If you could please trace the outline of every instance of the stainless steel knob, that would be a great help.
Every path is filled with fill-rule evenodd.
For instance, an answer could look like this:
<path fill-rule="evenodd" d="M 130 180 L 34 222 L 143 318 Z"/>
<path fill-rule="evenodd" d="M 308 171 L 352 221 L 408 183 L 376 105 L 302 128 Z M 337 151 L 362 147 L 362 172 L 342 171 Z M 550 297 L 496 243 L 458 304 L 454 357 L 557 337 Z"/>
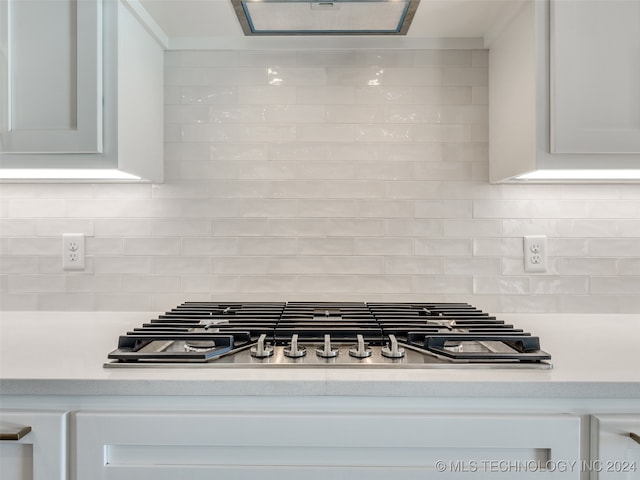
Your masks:
<path fill-rule="evenodd" d="M 363 335 L 359 334 L 357 336 L 357 346 L 349 349 L 349 355 L 356 358 L 366 358 L 372 356 L 372 350 L 365 345 Z"/>
<path fill-rule="evenodd" d="M 406 355 L 404 349 L 399 347 L 395 335 L 389 334 L 390 346 L 386 346 L 381 349 L 381 352 L 384 357 L 391 358 L 402 358 Z"/>
<path fill-rule="evenodd" d="M 298 334 L 293 334 L 289 347 L 283 349 L 285 356 L 292 358 L 300 358 L 306 355 L 306 348 L 298 348 Z"/>
<path fill-rule="evenodd" d="M 322 349 L 316 349 L 317 356 L 324 358 L 335 358 L 338 354 L 338 350 L 331 347 L 330 335 L 325 333 L 324 338 L 324 344 Z"/>
<path fill-rule="evenodd" d="M 250 348 L 250 352 L 251 356 L 257 358 L 267 358 L 272 356 L 274 352 L 273 347 L 269 346 L 265 346 L 266 334 L 261 334 L 255 347 Z"/>

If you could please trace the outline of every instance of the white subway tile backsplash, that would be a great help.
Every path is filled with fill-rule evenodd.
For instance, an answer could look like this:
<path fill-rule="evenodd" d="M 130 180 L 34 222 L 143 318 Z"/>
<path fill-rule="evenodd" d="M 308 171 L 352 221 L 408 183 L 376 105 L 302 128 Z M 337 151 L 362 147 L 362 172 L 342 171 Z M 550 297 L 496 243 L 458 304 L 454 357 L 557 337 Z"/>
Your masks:
<path fill-rule="evenodd" d="M 123 290 L 127 292 L 136 293 L 171 293 L 180 291 L 180 286 L 181 284 L 180 277 L 176 275 L 144 275 L 132 274 L 124 276 Z"/>
<path fill-rule="evenodd" d="M 355 87 L 351 86 L 333 85 L 327 85 L 305 86 L 296 86 L 296 103 L 306 105 L 312 104 L 323 105 L 353 105 L 356 101 L 356 92 Z"/>
<path fill-rule="evenodd" d="M 438 67 L 427 67 L 416 66 L 412 67 L 406 67 L 400 68 L 394 67 L 384 68 L 383 78 L 381 83 L 387 86 L 393 86 L 397 85 L 404 86 L 438 86 L 442 84 L 442 69 Z"/>
<path fill-rule="evenodd" d="M 472 99 L 471 103 L 474 105 L 489 105 L 489 91 L 488 87 L 484 86 L 476 86 L 472 88 Z"/>
<path fill-rule="evenodd" d="M 38 272 L 38 258 L 34 256 L 10 256 L 2 253 L 2 258 L 0 262 L 0 274 L 33 274 Z"/>
<path fill-rule="evenodd" d="M 32 218 L 55 217 L 64 217 L 66 204 L 65 200 L 59 199 L 50 199 L 43 201 L 36 199 L 14 199 L 8 201 L 8 216 L 11 218 Z"/>
<path fill-rule="evenodd" d="M 442 259 L 443 263 L 443 273 L 446 275 L 486 275 L 499 276 L 502 272 L 500 259 L 491 257 L 470 257 L 466 258 L 456 257 Z"/>
<path fill-rule="evenodd" d="M 330 123 L 363 124 L 368 124 L 381 121 L 384 117 L 382 107 L 378 106 L 362 105 L 327 105 L 325 108 L 326 121 Z"/>
<path fill-rule="evenodd" d="M 489 50 L 472 50 L 472 67 L 489 67 Z"/>
<path fill-rule="evenodd" d="M 324 256 L 322 259 L 322 273 L 330 274 L 358 274 L 381 275 L 385 273 L 383 263 L 383 258 L 375 256 Z"/>
<path fill-rule="evenodd" d="M 94 306 L 95 310 L 104 311 L 152 311 L 153 308 L 151 295 L 136 293 L 99 293 L 94 295 Z M 166 310 L 166 307 L 163 306 L 156 309 L 158 311 Z M 85 310 L 91 310 L 91 308 L 85 308 Z"/>
<path fill-rule="evenodd" d="M 431 218 L 454 219 L 471 218 L 472 214 L 472 202 L 469 200 L 417 200 L 415 203 L 415 218 Z"/>
<path fill-rule="evenodd" d="M 35 274 L 25 275 L 19 274 L 17 275 L 12 275 L 7 278 L 7 291 L 10 293 L 23 293 L 46 292 L 66 292 L 66 276 L 61 274 L 55 275 L 43 275 Z"/>
<path fill-rule="evenodd" d="M 302 239 L 283 237 L 244 237 L 238 239 L 239 253 L 241 255 L 253 256 L 254 255 L 271 255 L 275 256 L 284 255 L 292 255 L 296 253 L 298 249 L 298 242 L 304 241 Z"/>
<path fill-rule="evenodd" d="M 472 59 L 475 52 L 470 50 L 416 50 L 414 54 L 416 59 L 414 61 L 416 66 L 423 66 L 427 65 L 434 66 L 451 66 L 470 67 L 472 64 Z"/>
<path fill-rule="evenodd" d="M 473 291 L 477 294 L 519 295 L 531 293 L 531 282 L 534 280 L 529 277 L 505 276 L 475 276 L 473 279 Z"/>
<path fill-rule="evenodd" d="M 414 135 L 412 127 L 401 125 L 358 125 L 355 129 L 356 141 L 369 142 L 411 142 Z"/>
<path fill-rule="evenodd" d="M 267 51 L 242 50 L 237 52 L 237 57 L 238 65 L 255 66 L 266 66 L 270 65 L 291 66 L 295 66 L 297 63 L 297 56 L 295 51 L 277 51 L 279 50 Z"/>
<path fill-rule="evenodd" d="M 620 268 L 620 273 L 618 270 L 618 260 L 613 258 L 587 258 L 565 257 L 556 260 L 558 274 L 565 276 L 578 275 L 586 276 L 609 275 L 615 275 L 622 273 L 623 267 L 627 262 L 623 261 Z"/>
<path fill-rule="evenodd" d="M 584 295 L 588 293 L 589 289 L 589 282 L 587 277 L 577 276 L 569 276 L 565 277 L 551 276 L 534 276 L 530 279 L 531 285 L 531 293 L 542 295 L 546 294 L 557 295 Z"/>
<path fill-rule="evenodd" d="M 214 71 L 210 68 L 174 67 L 170 66 L 165 69 L 165 75 L 164 79 L 165 85 L 172 86 L 204 86 L 213 85 Z"/>
<path fill-rule="evenodd" d="M 94 298 L 96 294 L 92 293 L 43 293 L 38 296 L 38 302 L 37 307 L 33 310 L 42 310 L 83 311 L 89 311 L 94 309 Z"/>
<path fill-rule="evenodd" d="M 471 103 L 472 99 L 472 89 L 470 86 L 466 87 L 436 86 L 426 87 L 413 87 L 411 90 L 412 103 L 428 105 L 467 105 Z"/>
<path fill-rule="evenodd" d="M 181 248 L 181 239 L 178 237 L 168 237 L 164 238 L 158 237 L 141 237 L 137 238 L 133 237 L 131 238 L 124 238 L 123 242 L 124 248 L 124 253 L 128 255 L 179 255 Z"/>
<path fill-rule="evenodd" d="M 90 219 L 70 219 L 64 218 L 48 219 L 38 219 L 36 222 L 36 235 L 41 236 L 60 236 L 64 233 L 82 233 L 88 236 L 93 236 L 94 232 L 94 222 Z"/>
<path fill-rule="evenodd" d="M 73 293 L 79 293 L 83 292 L 90 293 L 111 293 L 123 291 L 122 290 L 123 277 L 119 275 L 97 275 L 69 275 L 66 279 L 66 291 Z"/>
<path fill-rule="evenodd" d="M 3 255 L 15 255 L 19 256 L 24 255 L 34 256 L 47 255 L 59 255 L 62 247 L 62 237 L 14 237 L 5 239 L 1 238 L 2 242 L 2 249 L 0 253 Z"/>
<path fill-rule="evenodd" d="M 205 274 L 211 271 L 210 265 L 211 261 L 209 257 L 205 256 L 198 257 L 184 256 L 160 256 L 153 258 L 153 273 L 162 274 Z"/>
<path fill-rule="evenodd" d="M 204 86 L 200 87 L 182 86 L 180 89 L 180 102 L 184 104 L 199 104 L 222 105 L 234 104 L 238 98 L 238 90 L 236 87 L 228 86 Z"/>
<path fill-rule="evenodd" d="M 269 68 L 261 67 L 253 67 L 249 66 L 235 67 L 223 67 L 214 68 L 213 71 L 212 85 L 237 86 L 244 86 L 265 85 L 270 84 L 268 73 Z"/>
<path fill-rule="evenodd" d="M 326 72 L 324 68 L 318 67 L 280 66 L 282 65 L 270 65 L 267 69 L 267 83 L 270 85 L 301 85 L 305 86 L 326 85 Z"/>
<path fill-rule="evenodd" d="M 612 218 L 617 219 L 638 218 L 640 215 L 640 201 L 626 200 L 598 200 L 590 202 L 590 209 L 591 217 L 596 218 Z"/>
<path fill-rule="evenodd" d="M 310 124 L 305 124 L 297 125 L 296 132 L 296 140 L 303 142 L 353 142 L 356 138 L 356 127 L 352 124 L 330 124 L 326 123 Z"/>
<path fill-rule="evenodd" d="M 617 220 L 618 228 L 618 235 L 621 237 L 640 237 L 640 220 Z"/>
<path fill-rule="evenodd" d="M 442 259 L 433 257 L 424 257 L 409 255 L 405 256 L 388 256 L 384 258 L 384 274 L 407 275 L 437 275 L 443 273 Z"/>
<path fill-rule="evenodd" d="M 631 257 L 631 258 L 640 256 L 640 241 L 636 238 L 598 238 L 596 239 L 591 239 L 588 243 L 588 252 L 589 256 L 598 257 L 603 257 L 622 258 Z"/>
<path fill-rule="evenodd" d="M 232 51 L 217 50 L 215 51 L 194 51 L 172 52 L 167 52 L 175 55 L 179 58 L 171 58 L 169 63 L 173 66 L 192 67 L 200 68 L 207 67 L 219 67 L 224 66 L 229 67 L 233 67 L 238 64 L 238 52 Z M 165 56 L 165 65 L 167 59 Z"/>
<path fill-rule="evenodd" d="M 123 275 L 130 274 L 139 274 L 152 273 L 153 267 L 153 260 L 151 256 L 117 255 L 94 256 L 94 270 L 96 274 L 119 274 Z"/>
<path fill-rule="evenodd" d="M 386 237 L 382 238 L 378 237 L 368 237 L 366 238 L 355 238 L 354 243 L 355 253 L 358 255 L 412 255 L 414 251 L 413 240 L 406 238 L 402 238 Z"/>
<path fill-rule="evenodd" d="M 303 255 L 346 255 L 353 256 L 356 252 L 356 245 L 357 239 L 352 238 L 332 237 L 326 237 L 322 238 L 300 238 L 297 242 L 297 253 Z M 296 249 L 292 249 L 282 254 L 288 255 L 296 253 Z"/>
<path fill-rule="evenodd" d="M 113 310 L 165 310 L 185 300 L 269 300 L 440 301 L 467 302 L 489 311 L 538 312 L 640 312 L 640 192 L 636 185 L 488 185 L 488 50 L 284 50 L 168 51 L 165 55 L 165 184 L 4 184 L 0 186 L 0 309 Z M 65 272 L 61 264 L 61 234 L 75 232 L 87 234 L 87 268 L 81 272 Z M 533 275 L 523 272 L 523 235 L 548 235 L 548 271 Z"/>
<path fill-rule="evenodd" d="M 237 128 L 236 139 L 241 142 L 264 142 L 287 141 L 292 141 L 296 139 L 297 131 L 300 127 L 295 125 L 283 124 L 248 124 L 246 125 L 239 125 Z"/>
<path fill-rule="evenodd" d="M 472 241 L 468 239 L 426 239 L 418 238 L 415 242 L 415 255 L 424 255 L 440 257 L 458 256 L 467 257 L 471 255 L 472 251 Z"/>
<path fill-rule="evenodd" d="M 426 297 L 433 298 L 433 295 L 444 294 L 459 294 L 466 295 L 461 298 L 470 298 L 469 295 L 473 294 L 473 279 L 469 276 L 452 276 L 444 275 L 422 276 L 413 276 L 413 287 L 414 291 L 419 297 L 426 298 Z M 436 297 L 437 301 L 447 301 L 444 297 Z"/>
<path fill-rule="evenodd" d="M 384 235 L 398 237 L 418 237 L 435 238 L 442 237 L 443 233 L 443 224 L 442 220 L 430 218 L 395 218 L 384 220 Z"/>
<path fill-rule="evenodd" d="M 469 220 L 465 219 L 448 219 L 444 221 L 444 237 L 468 237 L 472 238 L 477 237 L 496 237 L 501 235 L 502 230 L 501 225 L 501 221 L 496 219 L 482 220 L 484 219 L 473 219 Z"/>
<path fill-rule="evenodd" d="M 270 272 L 268 267 L 269 263 L 269 257 L 247 256 L 223 256 L 211 258 L 211 271 L 215 274 L 226 274 L 247 275 L 273 273 L 281 273 L 279 272 Z"/>
<path fill-rule="evenodd" d="M 464 67 L 460 68 L 456 67 L 448 67 L 443 69 L 442 80 L 443 85 L 452 86 L 488 86 L 488 68 L 468 68 Z"/>
<path fill-rule="evenodd" d="M 526 200 L 510 200 L 510 201 L 486 199 L 478 199 L 473 201 L 473 214 L 474 218 L 530 218 L 532 209 L 531 202 Z"/>
<path fill-rule="evenodd" d="M 279 256 L 281 257 L 265 259 L 267 264 L 264 273 L 275 274 L 297 275 L 304 274 L 322 274 L 325 270 L 323 261 L 323 257 L 319 256 Z"/>
<path fill-rule="evenodd" d="M 278 85 L 268 85 L 262 86 L 258 85 L 256 86 L 241 86 L 237 88 L 237 101 L 239 105 L 247 105 L 256 104 L 260 105 L 269 104 L 282 104 L 287 105 L 296 103 L 296 87 L 292 86 Z"/>
<path fill-rule="evenodd" d="M 182 255 L 209 256 L 234 256 L 240 253 L 238 238 L 234 237 L 195 237 L 191 238 L 184 238 L 182 241 Z"/>
<path fill-rule="evenodd" d="M 637 298 L 640 294 L 640 276 L 625 276 L 621 277 L 617 276 L 608 277 L 604 276 L 600 277 L 596 276 L 591 278 L 590 285 L 590 293 L 598 295 L 600 294 L 615 295 L 633 295 Z"/>
<path fill-rule="evenodd" d="M 413 140 L 417 142 L 448 142 L 455 143 L 470 142 L 472 138 L 471 135 L 471 127 L 467 125 L 455 124 L 444 125 L 420 124 L 412 126 Z"/>
<path fill-rule="evenodd" d="M 5 238 L 15 236 L 35 236 L 37 231 L 37 225 L 39 224 L 31 219 L 16 219 L 0 218 L 0 235 Z"/>
<path fill-rule="evenodd" d="M 414 102 L 413 96 L 413 90 L 411 87 L 393 86 L 383 86 L 376 84 L 368 86 L 360 86 L 355 88 L 355 100 L 356 104 L 365 105 L 371 105 L 410 104 Z"/>

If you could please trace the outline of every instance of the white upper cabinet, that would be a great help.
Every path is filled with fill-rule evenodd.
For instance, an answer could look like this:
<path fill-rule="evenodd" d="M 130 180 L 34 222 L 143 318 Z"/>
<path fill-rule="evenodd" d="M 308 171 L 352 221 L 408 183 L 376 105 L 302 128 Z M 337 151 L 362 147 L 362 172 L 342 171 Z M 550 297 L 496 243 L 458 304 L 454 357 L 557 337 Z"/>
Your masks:
<path fill-rule="evenodd" d="M 102 105 L 98 100 L 102 94 L 100 40 L 102 15 L 97 2 L 73 2 L 66 0 L 43 2 L 10 1 L 2 2 L 3 18 L 10 19 L 10 27 L 2 29 L 8 49 L 8 63 L 3 81 L 8 101 L 3 103 L 2 152 L 22 153 L 39 152 L 56 153 L 89 152 L 96 153 L 102 151 Z"/>
<path fill-rule="evenodd" d="M 150 19 L 135 1 L 109 0 L 1 0 L 0 5 L 0 129 L 0 178 L 97 178 L 163 181 L 163 33 L 146 22 Z"/>
<path fill-rule="evenodd" d="M 599 0 L 587 1 L 549 0 L 533 0 L 525 3 L 510 22 L 490 45 L 490 178 L 492 182 L 524 181 L 637 181 L 640 177 L 640 0 Z"/>
<path fill-rule="evenodd" d="M 555 1 L 551 3 L 551 96 L 552 116 L 551 147 L 553 153 L 631 153 L 640 154 L 640 1 L 618 0 L 601 1 Z"/>

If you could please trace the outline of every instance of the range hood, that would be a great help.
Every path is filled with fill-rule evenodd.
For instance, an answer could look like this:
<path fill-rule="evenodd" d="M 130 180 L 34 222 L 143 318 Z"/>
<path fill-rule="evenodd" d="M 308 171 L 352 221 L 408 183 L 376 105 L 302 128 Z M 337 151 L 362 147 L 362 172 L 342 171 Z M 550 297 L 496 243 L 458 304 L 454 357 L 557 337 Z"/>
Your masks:
<path fill-rule="evenodd" d="M 420 0 L 249 0 L 231 0 L 245 35 L 249 36 L 256 35 L 406 35 Z"/>

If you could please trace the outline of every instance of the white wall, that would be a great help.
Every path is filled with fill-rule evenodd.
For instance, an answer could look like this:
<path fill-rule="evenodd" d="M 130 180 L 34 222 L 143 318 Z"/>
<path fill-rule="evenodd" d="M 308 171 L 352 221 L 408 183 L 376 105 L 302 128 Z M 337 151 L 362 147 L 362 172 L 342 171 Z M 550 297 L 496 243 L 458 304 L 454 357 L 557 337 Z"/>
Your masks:
<path fill-rule="evenodd" d="M 165 310 L 184 300 L 219 299 L 268 300 L 321 299 L 466 301 L 489 311 L 576 312 L 640 312 L 640 185 L 545 185 L 509 186 L 488 185 L 487 51 L 462 50 L 377 51 L 233 51 L 167 52 L 166 57 L 166 183 L 160 185 L 56 184 L 0 185 L 1 242 L 0 279 L 2 309 L 105 310 Z M 528 275 L 523 272 L 522 238 L 524 234 L 548 234 L 549 273 Z M 87 233 L 87 269 L 82 273 L 61 270 L 61 233 Z"/>

